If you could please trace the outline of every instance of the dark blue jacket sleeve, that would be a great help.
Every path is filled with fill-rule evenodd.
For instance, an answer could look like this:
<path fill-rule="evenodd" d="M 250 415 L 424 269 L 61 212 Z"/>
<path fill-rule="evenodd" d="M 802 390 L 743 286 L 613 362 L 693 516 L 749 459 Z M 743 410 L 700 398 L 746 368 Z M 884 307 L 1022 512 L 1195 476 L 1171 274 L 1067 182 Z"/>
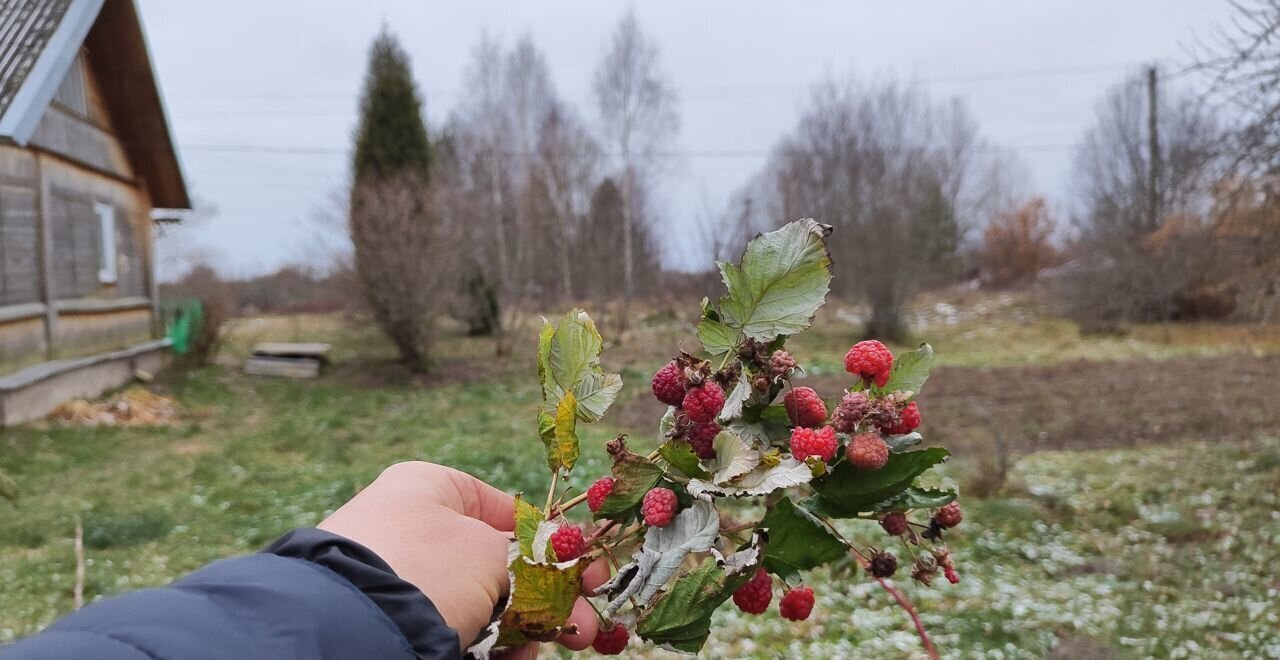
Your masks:
<path fill-rule="evenodd" d="M 0 650 L 0 660 L 61 660 L 87 658 L 98 660 L 442 660 L 460 657 L 458 638 L 421 591 L 399 578 L 383 560 L 366 548 L 347 539 L 313 528 L 287 533 L 263 553 L 216 562 L 165 587 L 145 590 L 95 603 L 54 623 L 41 634 Z"/>

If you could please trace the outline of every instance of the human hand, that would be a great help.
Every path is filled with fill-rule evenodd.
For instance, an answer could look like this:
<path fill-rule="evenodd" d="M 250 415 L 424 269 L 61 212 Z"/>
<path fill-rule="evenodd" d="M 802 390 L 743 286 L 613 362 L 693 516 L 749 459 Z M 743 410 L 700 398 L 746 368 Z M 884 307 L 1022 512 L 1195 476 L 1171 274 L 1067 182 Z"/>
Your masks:
<path fill-rule="evenodd" d="M 510 591 L 507 567 L 508 546 L 514 527 L 514 504 L 513 497 L 463 472 L 426 462 L 407 462 L 390 466 L 372 483 L 319 525 L 321 529 L 346 537 L 371 549 L 390 565 L 399 577 L 415 585 L 430 599 L 447 623 L 457 631 L 464 650 L 490 621 L 495 605 Z M 560 643 L 574 651 L 590 647 L 598 628 L 593 608 L 580 597 L 566 626 L 576 625 L 577 633 L 561 635 Z M 608 577 L 608 566 L 600 561 L 588 569 L 583 579 L 586 590 L 594 589 Z M 535 658 L 538 649 L 533 645 L 515 651 L 510 657 Z"/>

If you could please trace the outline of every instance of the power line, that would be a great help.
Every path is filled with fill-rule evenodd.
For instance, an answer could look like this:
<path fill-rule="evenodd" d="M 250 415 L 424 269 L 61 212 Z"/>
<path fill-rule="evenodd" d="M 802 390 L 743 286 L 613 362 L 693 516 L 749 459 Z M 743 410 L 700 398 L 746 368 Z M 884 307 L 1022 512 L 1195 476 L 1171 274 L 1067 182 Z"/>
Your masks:
<path fill-rule="evenodd" d="M 278 155 L 300 155 L 347 154 L 351 150 L 347 147 L 270 145 L 215 144 L 181 144 L 181 149 L 185 151 L 198 151 L 214 153 L 236 153 Z M 650 152 L 646 157 L 655 158 L 701 158 L 724 159 L 769 157 L 776 152 L 772 149 L 683 149 Z M 1048 152 L 1074 149 L 1077 145 L 1073 143 L 1055 144 L 1029 144 L 995 145 L 972 147 L 975 152 L 1003 152 L 1011 150 L 1034 152 Z M 867 151 L 898 151 L 910 149 L 946 148 L 941 146 L 932 147 L 927 145 L 902 145 L 904 146 L 872 148 Z M 502 151 L 499 155 L 512 158 L 528 154 L 517 151 Z M 619 154 L 604 152 L 605 156 L 615 156 Z"/>
<path fill-rule="evenodd" d="M 1020 80 L 1106 73 L 1113 73 L 1126 70 L 1134 70 L 1151 62 L 1127 62 L 1054 68 L 1022 69 L 914 77 L 905 75 L 904 80 L 931 83 L 982 82 Z M 333 92 L 240 94 L 220 94 L 170 95 L 174 100 L 262 100 L 271 101 L 294 100 L 358 100 L 359 92 Z M 718 83 L 678 86 L 675 90 L 681 94 L 708 92 L 720 94 L 737 90 L 759 90 L 807 88 L 817 81 L 778 81 L 774 82 L 740 82 Z M 461 90 L 426 88 L 423 93 L 429 99 L 435 97 L 449 98 L 461 95 Z"/>

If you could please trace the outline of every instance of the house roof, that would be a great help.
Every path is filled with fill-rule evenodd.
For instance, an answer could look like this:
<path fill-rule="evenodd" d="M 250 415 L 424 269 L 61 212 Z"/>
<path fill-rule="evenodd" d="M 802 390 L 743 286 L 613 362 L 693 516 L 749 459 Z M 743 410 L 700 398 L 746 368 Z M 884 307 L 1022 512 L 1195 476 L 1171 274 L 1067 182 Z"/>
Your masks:
<path fill-rule="evenodd" d="M 0 139 L 26 146 L 83 45 L 90 53 L 90 66 L 102 84 L 104 99 L 113 124 L 140 179 L 146 183 L 153 205 L 159 208 L 190 209 L 191 202 L 158 87 L 138 12 L 134 0 L 0 0 Z"/>
<path fill-rule="evenodd" d="M 35 66 L 36 62 L 57 29 L 71 4 L 71 0 L 0 0 L 3 5 L 0 9 L 0 116 L 4 115 Z"/>

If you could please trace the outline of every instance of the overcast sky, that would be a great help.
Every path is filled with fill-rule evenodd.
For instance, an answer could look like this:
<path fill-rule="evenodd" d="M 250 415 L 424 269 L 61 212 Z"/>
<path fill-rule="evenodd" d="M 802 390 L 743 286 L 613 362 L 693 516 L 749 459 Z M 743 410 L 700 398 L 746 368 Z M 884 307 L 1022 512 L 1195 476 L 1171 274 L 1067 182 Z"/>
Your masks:
<path fill-rule="evenodd" d="M 793 125 L 811 84 L 827 74 L 892 75 L 915 79 L 931 94 L 963 98 L 989 140 L 1017 151 L 1035 189 L 1059 204 L 1069 192 L 1070 146 L 1087 127 L 1100 92 L 1146 62 L 1159 61 L 1171 72 L 1184 63 L 1186 47 L 1230 16 L 1226 0 L 1125 0 L 896 2 L 707 0 L 696 2 L 662 0 L 633 3 L 643 28 L 660 43 L 663 65 L 679 94 L 682 129 L 676 148 L 686 152 L 659 191 L 664 221 L 674 228 L 724 204 L 731 193 L 764 164 L 764 152 Z M 591 117 L 590 78 L 613 27 L 630 3 L 597 0 L 517 2 L 390 0 L 320 2 L 297 0 L 139 0 L 186 176 L 198 198 L 217 206 L 215 218 L 190 229 L 190 238 L 227 275 L 253 275 L 314 258 L 337 229 L 315 220 L 315 212 L 343 179 L 368 44 L 385 20 L 405 44 L 425 98 L 428 122 L 437 127 L 450 113 L 473 45 L 484 29 L 508 43 L 528 31 L 546 56 L 560 94 Z M 686 265 L 689 256 L 672 250 L 673 265 Z M 731 156 L 697 152 L 734 151 Z"/>

